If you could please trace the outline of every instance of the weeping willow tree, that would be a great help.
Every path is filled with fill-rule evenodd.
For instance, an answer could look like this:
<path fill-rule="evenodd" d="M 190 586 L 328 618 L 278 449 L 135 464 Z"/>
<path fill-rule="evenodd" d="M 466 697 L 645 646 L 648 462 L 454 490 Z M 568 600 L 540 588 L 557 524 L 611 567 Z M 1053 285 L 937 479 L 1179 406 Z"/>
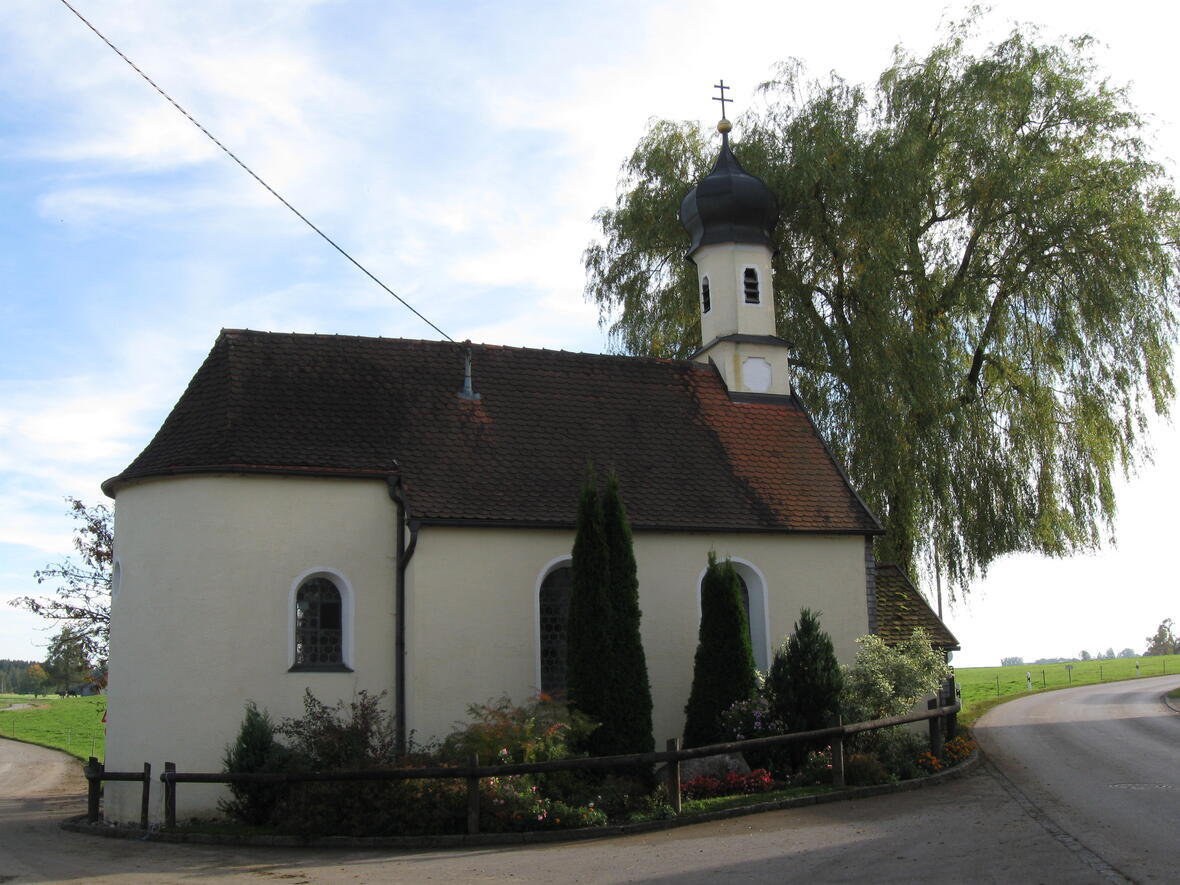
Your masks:
<path fill-rule="evenodd" d="M 959 589 L 1002 554 L 1023 550 L 1062 555 L 1101 543 L 1116 513 L 1112 481 L 1144 456 L 1144 429 L 1151 413 L 1166 413 L 1174 391 L 1170 360 L 1177 327 L 1178 201 L 1145 142 L 1145 125 L 1123 90 L 1101 79 L 1087 37 L 1051 44 L 1027 27 L 974 54 L 976 20 L 949 26 L 941 43 L 922 59 L 899 50 L 872 90 L 840 80 L 807 81 L 797 64 L 783 65 L 760 90 L 760 105 L 737 120 L 735 150 L 745 168 L 765 180 L 782 202 L 774 263 L 778 333 L 792 342 L 796 386 L 857 487 L 888 529 L 877 554 L 913 570 L 928 556 Z M 597 303 L 618 351 L 682 358 L 701 344 L 695 267 L 683 258 L 688 241 L 676 218 L 680 199 L 707 171 L 718 150 L 716 138 L 696 124 L 656 121 L 624 165 L 617 202 L 597 215 L 602 235 L 586 251 L 587 296 Z"/>

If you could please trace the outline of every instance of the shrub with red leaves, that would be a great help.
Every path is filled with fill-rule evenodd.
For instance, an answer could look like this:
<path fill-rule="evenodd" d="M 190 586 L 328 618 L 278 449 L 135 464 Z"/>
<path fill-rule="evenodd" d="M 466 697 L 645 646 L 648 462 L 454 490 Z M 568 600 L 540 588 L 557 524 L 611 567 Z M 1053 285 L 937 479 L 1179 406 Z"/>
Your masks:
<path fill-rule="evenodd" d="M 707 776 L 703 776 L 682 784 L 681 791 L 684 797 L 690 799 L 701 799 L 740 794 L 753 794 L 767 792 L 774 788 L 774 782 L 768 770 L 759 768 L 745 775 L 734 773 L 728 774 L 722 779 Z"/>

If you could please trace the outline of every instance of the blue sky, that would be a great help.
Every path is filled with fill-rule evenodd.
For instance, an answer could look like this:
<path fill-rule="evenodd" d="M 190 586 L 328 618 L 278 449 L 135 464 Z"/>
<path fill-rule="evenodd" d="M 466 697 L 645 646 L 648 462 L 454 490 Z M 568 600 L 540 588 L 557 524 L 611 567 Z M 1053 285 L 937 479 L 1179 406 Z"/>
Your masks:
<path fill-rule="evenodd" d="M 607 349 L 594 307 L 584 301 L 581 253 L 594 235 L 593 213 L 614 199 L 618 169 L 653 117 L 715 121 L 711 85 L 724 77 L 740 110 L 776 62 L 797 56 L 816 77 L 834 70 L 853 82 L 870 82 L 888 62 L 896 42 L 920 54 L 936 39 L 940 20 L 963 9 L 939 2 L 847 3 L 804 10 L 783 2 L 655 2 L 415 3 L 314 0 L 71 0 L 75 7 L 270 184 L 454 339 L 591 351 Z M 66 494 L 98 502 L 100 481 L 120 471 L 149 440 L 223 327 L 432 338 L 436 334 L 317 238 L 157 95 L 57 0 L 7 0 L 0 9 L 0 520 L 0 601 L 37 590 L 33 570 L 70 552 L 71 521 L 64 515 Z M 1117 550 L 1060 562 L 1020 556 L 1001 562 L 947 618 L 965 645 L 959 664 L 996 663 L 1000 655 L 1042 656 L 1141 646 L 1163 617 L 1180 618 L 1165 507 L 1180 488 L 1180 434 L 1165 424 L 1154 437 L 1158 460 L 1123 491 Z M 1042 24 L 1049 36 L 1090 32 L 1102 42 L 1097 55 L 1114 83 L 1131 83 L 1133 101 L 1151 118 L 1157 155 L 1174 171 L 1180 147 L 1175 100 L 1174 25 L 1156 2 L 995 4 L 984 33 L 1002 34 L 1014 19 Z M 0 657 L 39 658 L 47 636 L 34 618 L 0 604 Z"/>

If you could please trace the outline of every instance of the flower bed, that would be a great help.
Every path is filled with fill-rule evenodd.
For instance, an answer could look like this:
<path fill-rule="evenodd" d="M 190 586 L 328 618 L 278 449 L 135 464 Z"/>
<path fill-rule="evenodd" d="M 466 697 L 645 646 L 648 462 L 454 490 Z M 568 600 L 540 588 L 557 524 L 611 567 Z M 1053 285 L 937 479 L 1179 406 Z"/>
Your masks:
<path fill-rule="evenodd" d="M 756 769 L 745 775 L 731 772 L 723 778 L 703 776 L 681 784 L 681 795 L 689 799 L 700 799 L 734 795 L 764 793 L 775 789 L 775 783 L 767 769 Z"/>

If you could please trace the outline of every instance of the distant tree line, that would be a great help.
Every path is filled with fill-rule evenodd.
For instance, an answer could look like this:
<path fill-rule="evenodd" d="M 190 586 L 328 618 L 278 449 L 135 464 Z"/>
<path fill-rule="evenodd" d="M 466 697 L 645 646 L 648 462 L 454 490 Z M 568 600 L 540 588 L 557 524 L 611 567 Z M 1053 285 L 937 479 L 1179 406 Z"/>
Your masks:
<path fill-rule="evenodd" d="M 1053 657 L 1041 658 L 1027 663 L 1022 657 L 1013 656 L 1001 658 L 1001 666 L 1021 666 L 1042 665 L 1107 660 L 1119 658 L 1133 658 L 1139 656 L 1132 648 L 1126 647 L 1117 654 L 1111 646 L 1106 651 L 1093 654 L 1086 650 L 1082 650 L 1078 656 L 1072 657 Z"/>
<path fill-rule="evenodd" d="M 50 677 L 41 662 L 23 660 L 3 659 L 0 662 L 0 694 L 38 694 L 44 692 Z"/>
<path fill-rule="evenodd" d="M 1132 658 L 1140 656 L 1131 648 L 1125 648 L 1116 654 L 1112 646 L 1105 651 L 1095 654 L 1083 649 L 1078 656 L 1070 658 L 1060 657 L 1038 659 L 1029 663 L 1019 656 L 1001 657 L 1001 666 L 1015 666 L 1038 665 L 1107 660 L 1118 658 Z M 1176 636 L 1172 619 L 1168 618 L 1161 623 L 1154 634 L 1145 638 L 1147 646 L 1142 656 L 1150 656 L 1180 654 L 1180 637 Z"/>

